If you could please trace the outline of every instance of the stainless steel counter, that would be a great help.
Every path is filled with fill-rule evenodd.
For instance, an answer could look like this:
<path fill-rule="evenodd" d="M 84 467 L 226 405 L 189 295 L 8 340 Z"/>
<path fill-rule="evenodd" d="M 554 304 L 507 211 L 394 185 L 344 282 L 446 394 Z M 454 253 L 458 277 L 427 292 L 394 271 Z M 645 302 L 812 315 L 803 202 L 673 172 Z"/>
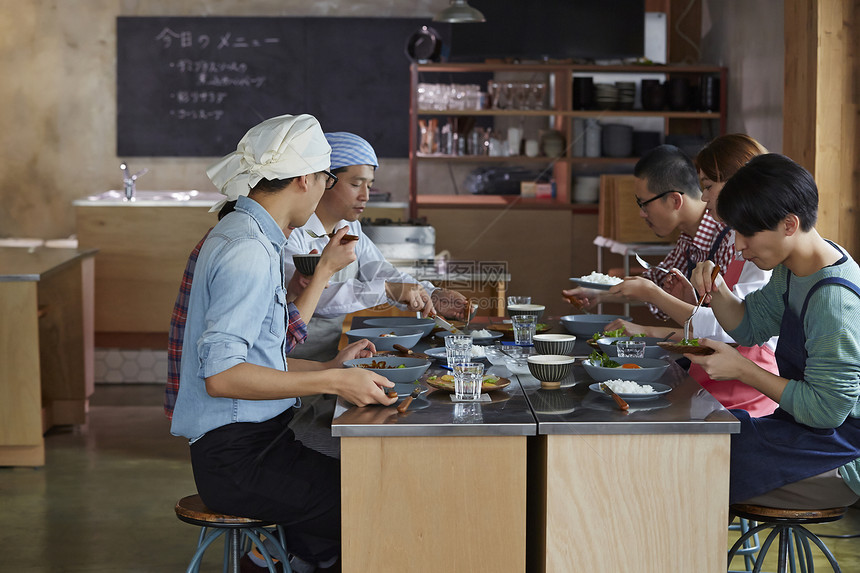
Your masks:
<path fill-rule="evenodd" d="M 11 247 L 0 247 L 0 282 L 23 281 L 39 281 L 44 275 L 55 272 L 83 258 L 95 255 L 98 251 L 94 249 L 76 249 L 37 247 L 33 248 Z"/>
<path fill-rule="evenodd" d="M 596 393 L 588 388 L 594 382 L 579 363 L 558 390 L 542 390 L 538 380 L 529 375 L 522 375 L 518 377 L 538 422 L 538 434 L 668 434 L 739 433 L 739 423 L 734 416 L 677 365 L 673 363 L 659 382 L 671 386 L 673 391 L 654 399 L 634 401 L 629 399 L 629 411 L 621 411 L 609 396 Z"/>

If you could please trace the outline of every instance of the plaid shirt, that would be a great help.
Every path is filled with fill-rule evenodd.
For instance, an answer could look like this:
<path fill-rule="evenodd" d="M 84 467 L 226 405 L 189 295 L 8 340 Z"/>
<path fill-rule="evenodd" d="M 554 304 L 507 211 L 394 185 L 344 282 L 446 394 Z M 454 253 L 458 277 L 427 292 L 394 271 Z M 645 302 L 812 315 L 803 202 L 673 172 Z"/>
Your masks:
<path fill-rule="evenodd" d="M 736 258 L 733 236 L 726 225 L 715 220 L 707 211 L 701 221 L 694 238 L 685 233 L 681 234 L 673 250 L 657 266 L 664 269 L 678 268 L 689 278 L 696 264 L 707 260 L 711 260 L 725 271 L 728 267 L 730 262 Z M 642 276 L 660 285 L 668 275 L 651 269 L 643 272 Z M 670 318 L 654 305 L 648 304 L 650 311 L 658 318 L 665 321 Z M 719 238 L 719 244 L 715 243 Z"/>
<path fill-rule="evenodd" d="M 199 254 L 203 244 L 208 236 L 210 229 L 190 253 L 175 303 L 170 322 L 168 352 L 168 373 L 164 399 L 164 410 L 167 417 L 172 420 L 174 408 L 179 390 L 180 380 L 180 371 L 182 348 L 193 276 Z M 307 336 L 307 327 L 294 303 L 288 303 L 287 353 L 291 351 L 296 345 L 304 341 Z"/>

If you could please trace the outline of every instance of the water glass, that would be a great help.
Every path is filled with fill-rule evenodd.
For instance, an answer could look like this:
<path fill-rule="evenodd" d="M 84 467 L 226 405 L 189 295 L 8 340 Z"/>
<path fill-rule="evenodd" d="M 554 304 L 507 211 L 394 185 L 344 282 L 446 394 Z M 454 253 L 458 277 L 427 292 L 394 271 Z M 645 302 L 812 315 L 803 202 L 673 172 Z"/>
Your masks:
<path fill-rule="evenodd" d="M 535 333 L 537 317 L 532 315 L 516 315 L 511 318 L 512 322 L 515 343 L 520 346 L 529 346 L 533 344 L 533 337 Z"/>
<path fill-rule="evenodd" d="M 646 343 L 644 341 L 628 340 L 621 340 L 616 343 L 618 358 L 644 358 L 645 354 Z"/>
<path fill-rule="evenodd" d="M 481 363 L 465 363 L 459 362 L 454 364 L 455 392 L 455 397 L 459 400 L 480 400 L 482 384 L 484 367 Z"/>
<path fill-rule="evenodd" d="M 532 297 L 528 296 L 507 296 L 507 305 L 531 304 Z"/>
<path fill-rule="evenodd" d="M 467 335 L 452 335 L 445 337 L 445 342 L 447 363 L 452 369 L 456 363 L 469 363 L 473 360 L 471 352 L 473 339 Z"/>

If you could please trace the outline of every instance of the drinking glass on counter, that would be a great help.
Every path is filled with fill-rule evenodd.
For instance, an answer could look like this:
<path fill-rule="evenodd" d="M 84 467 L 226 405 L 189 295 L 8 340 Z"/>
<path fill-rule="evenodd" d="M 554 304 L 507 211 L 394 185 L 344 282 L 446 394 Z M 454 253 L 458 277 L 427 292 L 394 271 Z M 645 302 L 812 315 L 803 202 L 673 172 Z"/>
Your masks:
<path fill-rule="evenodd" d="M 618 358 L 645 358 L 645 353 L 646 344 L 644 341 L 628 340 L 621 340 L 616 343 Z"/>
<path fill-rule="evenodd" d="M 448 366 L 453 368 L 455 364 L 462 363 L 470 363 L 472 360 L 471 348 L 473 343 L 471 336 L 465 335 L 452 335 L 445 337 L 446 358 Z"/>
<path fill-rule="evenodd" d="M 453 365 L 455 382 L 455 397 L 459 400 L 480 400 L 484 368 L 483 364 L 467 362 L 458 362 Z"/>
<path fill-rule="evenodd" d="M 529 346 L 533 344 L 533 338 L 536 328 L 537 317 L 532 315 L 514 315 L 512 319 L 513 330 L 515 343 L 520 346 Z"/>

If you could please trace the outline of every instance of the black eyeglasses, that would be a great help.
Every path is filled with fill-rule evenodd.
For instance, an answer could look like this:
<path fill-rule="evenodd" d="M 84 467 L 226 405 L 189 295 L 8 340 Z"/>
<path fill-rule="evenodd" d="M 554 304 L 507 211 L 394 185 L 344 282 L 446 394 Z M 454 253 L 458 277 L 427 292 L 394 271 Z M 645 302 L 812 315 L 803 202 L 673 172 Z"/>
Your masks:
<path fill-rule="evenodd" d="M 640 200 L 638 196 L 635 197 L 637 205 L 640 209 L 644 209 L 648 204 L 667 195 L 671 193 L 678 193 L 684 195 L 684 191 L 673 190 L 669 190 L 656 195 L 650 199 L 644 201 Z"/>
<path fill-rule="evenodd" d="M 325 190 L 330 190 L 336 185 L 338 181 L 338 177 L 332 173 L 326 170 L 321 171 L 326 177 Z"/>

